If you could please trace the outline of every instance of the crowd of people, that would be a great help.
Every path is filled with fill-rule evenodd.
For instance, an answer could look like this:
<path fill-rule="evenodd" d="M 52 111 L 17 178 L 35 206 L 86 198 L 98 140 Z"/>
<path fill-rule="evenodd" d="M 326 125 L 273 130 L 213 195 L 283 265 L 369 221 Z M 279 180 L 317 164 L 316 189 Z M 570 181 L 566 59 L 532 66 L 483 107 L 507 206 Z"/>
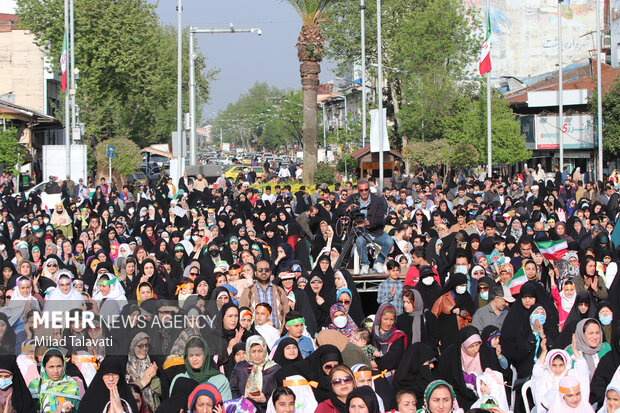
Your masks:
<path fill-rule="evenodd" d="M 554 179 L 526 167 L 516 175 L 487 177 L 460 173 L 442 184 L 435 173 L 420 168 L 380 189 L 373 178 L 329 186 L 321 183 L 292 192 L 291 186 L 274 178 L 273 186 L 260 190 L 243 178 L 209 185 L 203 177 L 181 177 L 177 189 L 169 178 L 155 188 L 117 188 L 102 178 L 94 193 L 58 184 L 62 202 L 46 207 L 37 193 L 3 194 L 0 218 L 0 412 L 91 413 L 218 412 L 320 413 L 337 412 L 496 412 L 620 412 L 620 324 L 620 283 L 615 225 L 620 198 L 616 181 L 587 183 L 559 170 Z M 358 291 L 347 258 L 358 254 L 362 273 L 381 279 L 376 294 Z"/>

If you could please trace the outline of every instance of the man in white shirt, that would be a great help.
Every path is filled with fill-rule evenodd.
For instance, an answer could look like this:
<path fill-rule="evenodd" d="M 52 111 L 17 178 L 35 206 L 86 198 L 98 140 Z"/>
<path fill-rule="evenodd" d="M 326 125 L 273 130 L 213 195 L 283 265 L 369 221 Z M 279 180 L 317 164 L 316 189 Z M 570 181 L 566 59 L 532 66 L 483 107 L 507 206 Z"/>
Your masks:
<path fill-rule="evenodd" d="M 291 175 L 289 170 L 285 166 L 281 166 L 279 171 L 278 173 L 278 177 L 281 181 L 290 179 Z"/>
<path fill-rule="evenodd" d="M 273 204 L 274 203 L 276 199 L 276 195 L 271 193 L 271 186 L 266 186 L 265 188 L 265 192 L 263 193 L 261 198 L 263 202 L 268 201 Z"/>

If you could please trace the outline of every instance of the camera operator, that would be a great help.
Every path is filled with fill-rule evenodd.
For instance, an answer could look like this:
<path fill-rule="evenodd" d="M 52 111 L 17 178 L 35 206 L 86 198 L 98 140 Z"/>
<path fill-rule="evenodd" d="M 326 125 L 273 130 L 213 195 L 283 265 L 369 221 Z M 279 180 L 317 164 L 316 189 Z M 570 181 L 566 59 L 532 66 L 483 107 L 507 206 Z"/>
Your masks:
<path fill-rule="evenodd" d="M 364 219 L 355 219 L 354 224 L 359 230 L 368 236 L 358 236 L 355 242 L 361 258 L 361 273 L 366 275 L 369 271 L 369 262 L 367 251 L 368 238 L 381 246 L 381 253 L 376 260 L 373 269 L 379 273 L 385 273 L 384 263 L 395 241 L 384 232 L 385 218 L 387 214 L 387 203 L 384 197 L 370 193 L 370 186 L 368 180 L 363 179 L 358 182 L 358 195 L 349 198 L 350 205 L 347 208 L 347 213 L 354 208 L 360 208 L 360 213 L 364 215 Z"/>

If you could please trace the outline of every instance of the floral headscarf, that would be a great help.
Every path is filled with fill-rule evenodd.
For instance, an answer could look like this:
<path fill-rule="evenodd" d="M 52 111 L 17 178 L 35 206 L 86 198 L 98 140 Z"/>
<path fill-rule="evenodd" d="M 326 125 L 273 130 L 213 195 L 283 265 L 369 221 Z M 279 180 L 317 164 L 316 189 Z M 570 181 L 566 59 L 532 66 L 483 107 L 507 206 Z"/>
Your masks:
<path fill-rule="evenodd" d="M 259 335 L 253 335 L 247 339 L 246 346 L 246 354 L 247 352 L 246 360 L 251 367 L 251 370 L 249 374 L 245 388 L 245 397 L 248 397 L 252 393 L 257 392 L 262 392 L 263 382 L 263 371 L 277 365 L 276 363 L 268 358 L 269 354 L 265 340 Z M 264 353 L 264 357 L 260 364 L 254 364 L 251 357 L 251 349 L 254 345 L 258 345 L 262 346 Z"/>
<path fill-rule="evenodd" d="M 41 363 L 40 371 L 41 377 L 33 380 L 28 386 L 36 399 L 38 396 L 39 411 L 44 412 L 55 412 L 61 404 L 61 399 L 72 402 L 75 406 L 80 399 L 80 394 L 77 382 L 72 377 L 67 377 L 65 373 L 66 367 L 66 361 L 61 351 L 57 348 L 50 348 L 45 353 Z M 43 363 L 47 356 L 51 351 L 63 361 L 63 369 L 61 375 L 58 380 L 51 380 L 46 373 Z"/>
<path fill-rule="evenodd" d="M 333 304 L 330 309 L 330 316 L 331 322 L 328 327 L 330 329 L 336 330 L 340 332 L 350 339 L 353 337 L 353 333 L 358 329 L 357 325 L 355 323 L 344 306 L 340 304 Z M 339 311 L 343 312 L 347 318 L 347 323 L 344 328 L 337 327 L 334 323 L 335 313 Z"/>

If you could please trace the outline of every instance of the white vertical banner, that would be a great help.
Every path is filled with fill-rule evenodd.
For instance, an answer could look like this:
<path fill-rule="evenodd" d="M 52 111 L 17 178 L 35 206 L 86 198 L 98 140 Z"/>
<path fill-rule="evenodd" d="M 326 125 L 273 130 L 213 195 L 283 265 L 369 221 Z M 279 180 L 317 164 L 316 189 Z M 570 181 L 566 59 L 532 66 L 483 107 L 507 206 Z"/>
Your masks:
<path fill-rule="evenodd" d="M 371 120 L 370 133 L 370 152 L 380 152 L 379 130 L 378 109 L 369 110 Z M 384 152 L 390 150 L 388 135 L 387 131 L 386 112 L 386 108 L 383 108 L 382 113 L 383 114 L 382 119 L 383 125 L 382 129 L 383 133 L 383 148 Z"/>

